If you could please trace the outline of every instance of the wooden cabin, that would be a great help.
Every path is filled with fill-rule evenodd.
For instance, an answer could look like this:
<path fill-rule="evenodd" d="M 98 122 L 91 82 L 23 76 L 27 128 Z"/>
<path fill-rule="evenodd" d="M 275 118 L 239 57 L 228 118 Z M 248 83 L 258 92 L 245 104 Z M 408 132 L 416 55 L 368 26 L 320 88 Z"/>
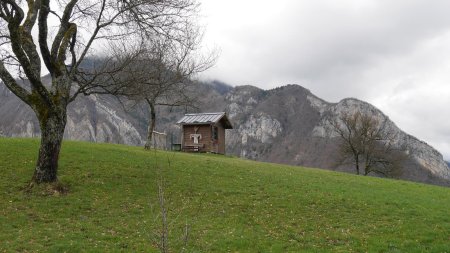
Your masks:
<path fill-rule="evenodd" d="M 225 129 L 232 129 L 232 126 L 225 112 L 220 112 L 216 113 L 209 113 L 187 114 L 176 123 L 182 125 L 181 144 L 182 151 L 203 152 L 208 152 L 221 154 L 225 154 Z"/>

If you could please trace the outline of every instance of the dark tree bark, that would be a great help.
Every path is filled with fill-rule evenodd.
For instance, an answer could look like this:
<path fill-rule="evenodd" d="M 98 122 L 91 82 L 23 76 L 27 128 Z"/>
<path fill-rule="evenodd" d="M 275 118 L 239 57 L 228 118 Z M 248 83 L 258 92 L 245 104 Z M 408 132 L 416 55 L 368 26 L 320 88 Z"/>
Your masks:
<path fill-rule="evenodd" d="M 67 108 L 68 100 L 63 97 L 51 96 L 52 100 L 52 103 L 47 103 L 41 100 L 36 100 L 31 106 L 35 112 L 39 122 L 41 131 L 41 135 L 40 146 L 34 174 L 31 181 L 36 184 L 53 182 L 57 181 L 58 165 L 59 156 L 63 139 L 67 118 Z M 61 87 L 70 87 L 71 80 L 67 77 L 55 78 L 54 86 Z M 67 88 L 62 90 L 60 87 L 59 92 L 68 94 Z"/>
<path fill-rule="evenodd" d="M 65 110 L 61 110 L 60 112 L 50 112 L 46 115 L 39 116 L 39 120 L 41 131 L 41 140 L 38 158 L 32 181 L 39 184 L 57 181 L 58 161 L 66 123 L 66 119 L 67 119 Z"/>
<path fill-rule="evenodd" d="M 359 161 L 358 156 L 355 156 L 355 162 L 356 174 L 359 175 L 360 175 Z"/>
<path fill-rule="evenodd" d="M 149 150 L 150 150 L 152 146 L 152 138 L 153 132 L 155 128 L 156 122 L 156 117 L 155 106 L 154 102 L 151 101 L 147 99 L 146 101 L 149 107 L 150 115 L 150 117 L 148 125 L 149 125 L 148 128 L 147 138 L 144 149 Z"/>

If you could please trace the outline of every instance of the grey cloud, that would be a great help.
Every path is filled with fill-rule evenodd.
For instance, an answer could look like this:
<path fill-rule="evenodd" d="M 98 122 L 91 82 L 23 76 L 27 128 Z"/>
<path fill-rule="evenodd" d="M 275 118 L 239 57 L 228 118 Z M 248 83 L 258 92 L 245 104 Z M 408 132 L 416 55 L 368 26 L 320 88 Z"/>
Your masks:
<path fill-rule="evenodd" d="M 206 74 L 213 78 L 217 78 L 234 85 L 251 84 L 264 88 L 270 88 L 288 83 L 296 83 L 305 86 L 318 96 L 330 101 L 337 101 L 345 97 L 355 97 L 367 100 L 384 110 L 399 126 L 440 149 L 450 160 L 449 136 L 446 130 L 450 128 L 450 119 L 437 120 L 437 115 L 450 106 L 450 98 L 445 91 L 446 81 L 450 79 L 450 1 L 397 0 L 352 0 L 334 1 L 330 0 L 306 1 L 282 0 L 276 2 L 282 7 L 282 11 L 261 24 L 248 24 L 240 25 L 239 21 L 224 23 L 227 28 L 220 32 L 217 44 L 222 47 L 222 55 L 216 68 Z M 424 98 L 423 90 L 415 88 L 432 85 L 434 90 L 429 96 L 444 96 L 443 100 Z M 392 94 L 404 94 L 407 98 L 396 102 L 392 102 Z M 246 18 L 250 19 L 259 14 L 249 10 Z M 428 117 L 427 122 L 423 122 L 423 117 Z M 221 45 L 220 41 L 227 41 L 225 45 Z"/>

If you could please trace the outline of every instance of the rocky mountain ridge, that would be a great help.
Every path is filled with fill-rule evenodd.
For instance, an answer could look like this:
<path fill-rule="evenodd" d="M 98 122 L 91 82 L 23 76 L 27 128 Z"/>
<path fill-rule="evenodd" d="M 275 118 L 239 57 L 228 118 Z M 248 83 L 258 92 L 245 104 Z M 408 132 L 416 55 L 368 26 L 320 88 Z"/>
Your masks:
<path fill-rule="evenodd" d="M 199 85 L 197 91 L 200 95 L 198 101 L 199 111 L 205 112 L 226 111 L 235 128 L 227 132 L 227 153 L 254 160 L 322 168 L 327 169 L 352 172 L 351 166 L 336 166 L 337 144 L 337 137 L 327 130 L 329 120 L 343 113 L 357 110 L 387 122 L 389 128 L 396 133 L 396 145 L 405 147 L 409 157 L 399 177 L 408 180 L 447 185 L 450 178 L 450 170 L 439 152 L 424 142 L 403 132 L 382 112 L 368 103 L 352 98 L 344 99 L 337 103 L 329 103 L 313 95 L 309 90 L 297 85 L 289 85 L 270 90 L 263 90 L 253 86 L 243 86 L 231 87 L 219 82 Z M 146 120 L 149 113 L 144 105 L 121 104 L 116 99 L 106 96 L 79 97 L 69 108 L 65 138 L 97 142 L 121 143 L 131 145 L 142 145 L 146 132 Z M 33 112 L 0 84 L 0 133 L 6 136 L 34 137 L 39 135 L 39 126 Z M 168 133 L 168 142 L 178 142 L 179 128 L 175 123 L 186 111 L 181 108 L 159 108 L 157 112 L 159 119 L 156 127 L 157 131 Z"/>
<path fill-rule="evenodd" d="M 406 148 L 409 158 L 400 177 L 415 181 L 430 182 L 450 179 L 450 171 L 441 154 L 429 145 L 402 131 L 385 115 L 375 107 L 365 102 L 352 98 L 344 99 L 337 103 L 329 103 L 315 96 L 308 90 L 296 85 L 290 85 L 267 91 L 252 87 L 236 87 L 226 98 L 231 119 L 237 123 L 237 129 L 230 131 L 229 145 L 232 153 L 237 154 L 240 150 L 240 156 L 258 160 L 348 171 L 352 171 L 351 167 L 342 168 L 335 165 L 337 158 L 336 136 L 326 130 L 330 118 L 336 118 L 344 112 L 350 112 L 358 110 L 377 118 L 381 122 L 386 121 L 389 129 L 396 133 L 395 146 Z M 248 135 L 249 130 L 252 134 Z"/>

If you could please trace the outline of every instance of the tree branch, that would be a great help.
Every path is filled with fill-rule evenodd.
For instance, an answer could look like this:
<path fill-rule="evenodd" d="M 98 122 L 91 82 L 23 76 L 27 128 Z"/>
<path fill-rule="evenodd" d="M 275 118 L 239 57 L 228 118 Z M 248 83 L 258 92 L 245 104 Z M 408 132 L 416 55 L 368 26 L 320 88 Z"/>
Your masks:
<path fill-rule="evenodd" d="M 46 67 L 51 75 L 54 76 L 54 65 L 52 64 L 50 51 L 48 47 L 47 41 L 48 33 L 48 26 L 47 22 L 48 16 L 50 11 L 49 0 L 41 0 L 41 6 L 39 14 L 38 25 L 39 30 L 38 37 L 39 44 L 42 57 L 43 60 Z"/>
<path fill-rule="evenodd" d="M 0 77 L 9 90 L 10 90 L 18 97 L 23 101 L 29 105 L 31 106 L 30 96 L 31 94 L 27 90 L 20 86 L 5 67 L 3 62 L 0 62 Z"/>
<path fill-rule="evenodd" d="M 50 53 L 51 57 L 52 64 L 55 68 L 54 69 L 57 76 L 62 74 L 61 71 L 61 65 L 59 65 L 58 61 L 61 54 L 62 53 L 60 49 L 61 48 L 61 44 L 63 40 L 67 39 L 66 37 L 68 30 L 74 28 L 71 28 L 71 24 L 69 22 L 72 12 L 78 0 L 70 0 L 67 4 L 62 15 L 59 29 L 53 41 Z M 64 55 L 65 53 L 67 51 L 64 51 Z M 67 50 L 67 45 L 66 48 Z"/>
<path fill-rule="evenodd" d="M 8 0 L 4 0 L 3 6 L 5 13 L 9 13 L 8 24 L 8 28 L 11 40 L 11 47 L 13 51 L 30 82 L 32 90 L 36 92 L 45 103 L 52 105 L 53 103 L 46 88 L 45 88 L 40 79 L 40 58 L 33 41 L 31 33 L 27 33 L 27 31 L 24 27 L 20 25 L 24 17 L 23 10 L 14 1 Z M 7 11 L 7 7 L 4 3 L 8 3 L 11 7 L 11 11 Z M 32 21 L 25 20 L 26 25 L 31 25 Z M 32 16 L 26 17 L 31 19 Z"/>
<path fill-rule="evenodd" d="M 37 16 L 41 3 L 41 1 L 39 0 L 33 1 L 35 0 L 29 0 L 27 1 L 28 5 L 28 11 L 26 19 L 23 25 L 25 33 L 31 34 L 31 31 L 33 27 L 34 26 L 38 15 Z"/>
<path fill-rule="evenodd" d="M 87 45 L 85 46 L 83 51 L 76 64 L 74 64 L 72 69 L 71 72 L 72 75 L 76 72 L 78 68 L 84 59 L 90 48 L 95 39 L 96 39 L 97 35 L 101 28 L 100 24 L 103 13 L 105 9 L 106 4 L 106 0 L 102 0 L 100 11 L 96 20 L 96 27 L 93 32 L 88 41 Z"/>

